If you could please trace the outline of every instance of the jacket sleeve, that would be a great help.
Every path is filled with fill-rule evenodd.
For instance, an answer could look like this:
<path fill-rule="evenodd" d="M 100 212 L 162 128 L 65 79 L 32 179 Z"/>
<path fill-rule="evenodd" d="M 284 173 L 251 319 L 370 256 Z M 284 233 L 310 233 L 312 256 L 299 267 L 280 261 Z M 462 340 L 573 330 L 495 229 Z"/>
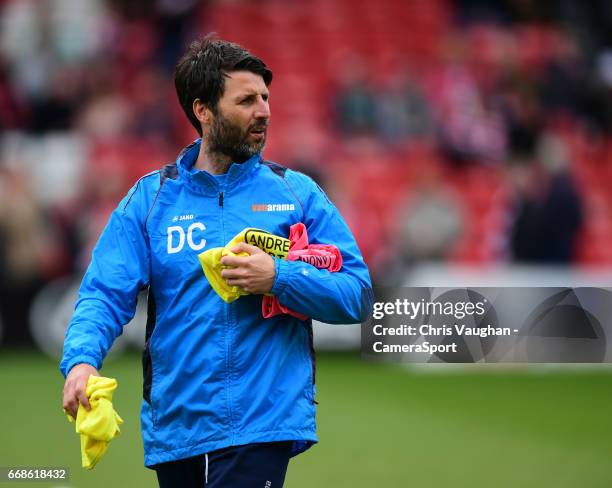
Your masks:
<path fill-rule="evenodd" d="M 308 230 L 309 243 L 332 244 L 337 246 L 342 254 L 343 262 L 342 268 L 338 272 L 332 273 L 298 261 L 286 261 L 275 258 L 276 276 L 271 293 L 275 295 L 284 306 L 322 322 L 337 324 L 357 323 L 364 321 L 372 307 L 373 297 L 369 272 L 351 232 L 337 209 L 317 184 L 308 177 L 299 173 L 292 172 L 286 176 L 293 179 L 287 183 L 296 187 L 296 195 L 300 200 L 304 211 L 303 222 Z"/>
<path fill-rule="evenodd" d="M 114 341 L 122 332 L 123 328 L 135 315 L 138 292 L 149 284 L 150 254 L 144 230 L 142 217 L 143 197 L 143 186 L 140 181 L 129 192 L 112 214 L 94 249 L 92 259 L 82 281 L 72 319 L 66 333 L 60 369 L 65 377 L 76 364 L 87 363 L 99 369 L 107 353 Z"/>

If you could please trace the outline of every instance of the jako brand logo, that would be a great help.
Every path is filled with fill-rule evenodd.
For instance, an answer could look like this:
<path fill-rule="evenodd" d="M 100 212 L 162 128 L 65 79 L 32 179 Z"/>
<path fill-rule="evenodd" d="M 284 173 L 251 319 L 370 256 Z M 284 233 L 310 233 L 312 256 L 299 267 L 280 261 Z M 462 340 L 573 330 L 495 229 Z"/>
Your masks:
<path fill-rule="evenodd" d="M 173 217 L 172 221 L 174 222 L 181 221 L 193 220 L 194 219 L 194 215 L 192 214 L 188 214 L 186 215 L 182 215 Z"/>
<path fill-rule="evenodd" d="M 252 204 L 252 212 L 269 212 L 290 211 L 295 211 L 295 204 L 283 203 L 281 204 Z"/>
<path fill-rule="evenodd" d="M 186 231 L 180 226 L 168 226 L 167 231 L 168 238 L 167 245 L 167 250 L 168 254 L 172 254 L 180 252 L 183 248 L 186 241 L 191 250 L 198 251 L 204 248 L 206 244 L 206 239 L 200 239 L 196 242 L 193 235 L 195 230 L 204 231 L 206 228 L 204 224 L 200 222 L 194 222 L 188 227 Z"/>

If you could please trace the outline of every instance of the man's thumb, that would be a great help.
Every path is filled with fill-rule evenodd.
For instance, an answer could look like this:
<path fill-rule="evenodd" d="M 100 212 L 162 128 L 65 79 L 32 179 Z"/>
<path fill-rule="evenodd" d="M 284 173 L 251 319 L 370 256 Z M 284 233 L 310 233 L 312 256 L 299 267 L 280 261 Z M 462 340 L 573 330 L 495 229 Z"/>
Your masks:
<path fill-rule="evenodd" d="M 241 242 L 237 244 L 230 250 L 234 253 L 238 254 L 242 252 L 245 252 L 250 255 L 256 254 L 262 252 L 258 247 Z"/>

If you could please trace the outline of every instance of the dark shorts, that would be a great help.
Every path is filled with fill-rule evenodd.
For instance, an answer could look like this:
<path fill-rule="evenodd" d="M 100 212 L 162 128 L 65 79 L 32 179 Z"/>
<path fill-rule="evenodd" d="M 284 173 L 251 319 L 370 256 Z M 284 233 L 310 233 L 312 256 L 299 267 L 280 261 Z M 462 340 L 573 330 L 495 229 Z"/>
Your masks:
<path fill-rule="evenodd" d="M 293 441 L 281 442 L 260 443 L 229 447 L 186 459 L 164 463 L 153 466 L 157 474 L 160 488 L 282 488 L 292 448 Z"/>

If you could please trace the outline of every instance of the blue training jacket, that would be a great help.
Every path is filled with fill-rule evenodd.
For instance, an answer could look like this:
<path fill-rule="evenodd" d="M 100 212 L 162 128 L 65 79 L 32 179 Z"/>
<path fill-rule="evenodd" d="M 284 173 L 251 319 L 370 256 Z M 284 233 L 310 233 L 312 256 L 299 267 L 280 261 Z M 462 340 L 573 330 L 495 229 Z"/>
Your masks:
<path fill-rule="evenodd" d="M 283 305 L 312 318 L 330 323 L 359 323 L 371 309 L 372 295 L 369 273 L 349 228 L 333 204 L 311 178 L 255 156 L 241 164 L 232 164 L 223 183 L 210 174 L 193 168 L 201 143 L 199 139 L 182 151 L 176 162 L 139 179 L 113 213 L 94 250 L 92 260 L 82 282 L 73 317 L 66 334 L 60 369 L 65 377 L 74 365 L 85 362 L 99 369 L 111 345 L 134 315 L 139 291 L 148 287 L 148 315 L 143 363 L 144 382 L 141 420 L 146 466 L 189 457 L 225 447 L 257 442 L 294 440 L 294 455 L 317 443 L 315 420 L 315 368 L 311 324 L 286 315 L 263 319 L 261 308 L 262 296 L 248 295 L 228 305 L 214 292 L 204 275 L 197 255 L 207 249 L 223 246 L 245 227 L 255 227 L 286 237 L 292 224 L 302 222 L 306 225 L 311 243 L 335 244 L 342 252 L 343 266 L 337 274 L 302 263 L 275 259 L 276 276 L 272 291 Z"/>

